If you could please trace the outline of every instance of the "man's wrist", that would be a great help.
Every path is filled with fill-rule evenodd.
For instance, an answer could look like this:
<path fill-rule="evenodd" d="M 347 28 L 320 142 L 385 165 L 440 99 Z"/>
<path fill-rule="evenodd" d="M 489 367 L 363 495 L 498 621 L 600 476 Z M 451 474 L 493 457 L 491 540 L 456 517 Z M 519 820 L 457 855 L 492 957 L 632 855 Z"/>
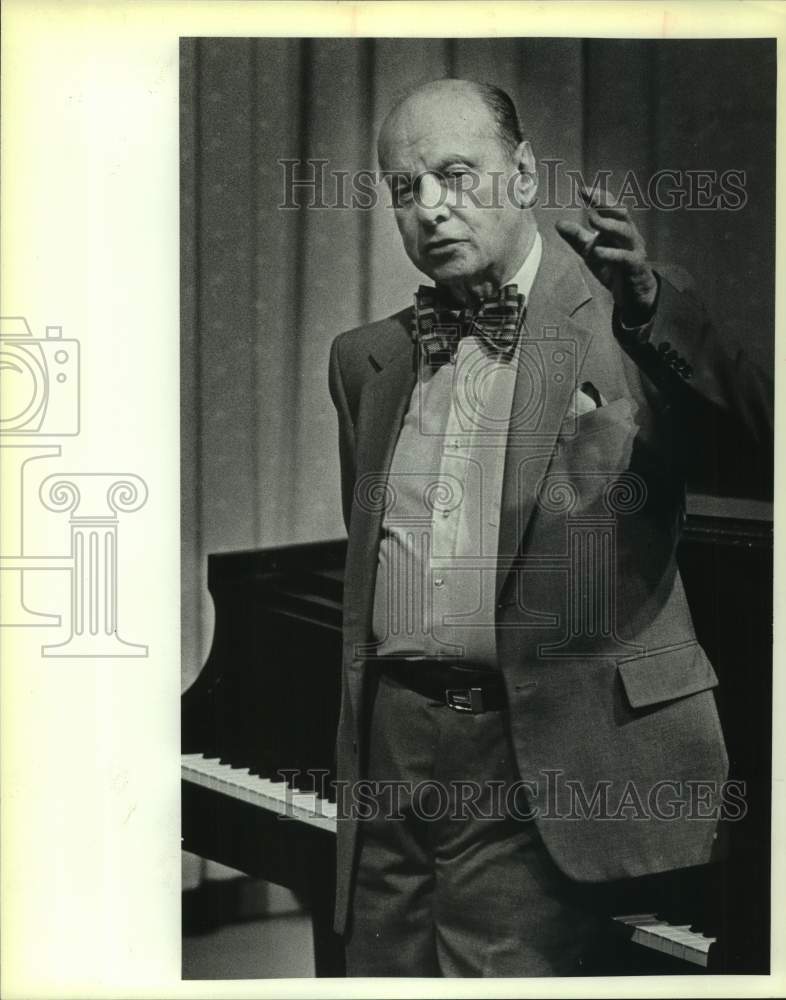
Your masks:
<path fill-rule="evenodd" d="M 644 333 L 648 334 L 656 315 L 660 289 L 660 278 L 655 274 L 657 284 L 651 305 L 642 304 L 638 307 L 625 309 L 615 308 L 615 324 L 622 335 L 632 339 L 641 340 L 646 338 L 641 336 Z"/>

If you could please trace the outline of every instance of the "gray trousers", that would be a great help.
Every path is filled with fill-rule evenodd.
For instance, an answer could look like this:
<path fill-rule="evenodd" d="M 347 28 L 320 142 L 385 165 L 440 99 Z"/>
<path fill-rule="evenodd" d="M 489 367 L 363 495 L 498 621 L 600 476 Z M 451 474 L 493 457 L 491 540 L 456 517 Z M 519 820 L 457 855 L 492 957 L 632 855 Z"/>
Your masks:
<path fill-rule="evenodd" d="M 505 709 L 476 715 L 454 711 L 404 687 L 384 675 L 379 678 L 369 715 L 367 776 L 369 781 L 359 802 L 360 848 L 349 933 L 346 941 L 347 973 L 351 976 L 547 976 L 588 974 L 586 959 L 600 944 L 602 920 L 594 906 L 587 906 L 586 888 L 568 880 L 551 861 L 531 820 L 504 811 L 506 792 L 517 780 Z"/>

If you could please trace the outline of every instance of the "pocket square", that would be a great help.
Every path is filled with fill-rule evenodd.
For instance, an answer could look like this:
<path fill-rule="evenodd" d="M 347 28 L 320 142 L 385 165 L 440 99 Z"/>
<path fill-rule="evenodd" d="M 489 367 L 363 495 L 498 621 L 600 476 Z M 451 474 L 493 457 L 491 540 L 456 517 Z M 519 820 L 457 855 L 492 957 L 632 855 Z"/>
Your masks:
<path fill-rule="evenodd" d="M 568 409 L 568 413 L 576 417 L 606 405 L 606 401 L 591 382 L 585 381 L 575 389 L 570 401 Z"/>

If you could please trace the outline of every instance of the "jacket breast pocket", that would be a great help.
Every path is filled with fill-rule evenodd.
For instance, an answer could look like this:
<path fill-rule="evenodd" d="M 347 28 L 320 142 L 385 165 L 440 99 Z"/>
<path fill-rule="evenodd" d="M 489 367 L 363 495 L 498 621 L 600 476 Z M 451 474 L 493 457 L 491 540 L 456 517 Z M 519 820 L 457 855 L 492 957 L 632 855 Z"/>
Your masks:
<path fill-rule="evenodd" d="M 553 466 L 555 470 L 565 469 L 577 472 L 626 469 L 630 464 L 633 444 L 637 431 L 632 405 L 628 399 L 622 398 L 583 414 L 572 420 L 566 420 Z"/>
<path fill-rule="evenodd" d="M 634 426 L 634 405 L 630 399 L 624 397 L 612 401 L 581 414 L 575 418 L 575 434 L 590 434 L 615 426 L 623 428 L 628 428 Z"/>
<path fill-rule="evenodd" d="M 617 667 L 630 707 L 636 709 L 662 702 L 680 698 L 713 688 L 718 685 L 718 678 L 703 649 L 696 640 L 678 645 L 660 649 L 635 658 L 618 662 Z"/>

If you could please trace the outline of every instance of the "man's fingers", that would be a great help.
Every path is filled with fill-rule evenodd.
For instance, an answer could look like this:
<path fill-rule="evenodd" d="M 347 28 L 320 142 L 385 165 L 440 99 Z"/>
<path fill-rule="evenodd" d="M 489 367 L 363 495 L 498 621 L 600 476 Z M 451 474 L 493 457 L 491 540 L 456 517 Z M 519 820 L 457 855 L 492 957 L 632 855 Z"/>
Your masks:
<path fill-rule="evenodd" d="M 629 264 L 641 264 L 643 259 L 634 251 L 628 249 L 598 245 L 593 248 L 593 256 L 599 260 L 605 262 L 625 262 Z"/>
<path fill-rule="evenodd" d="M 600 233 L 589 230 L 577 223 L 571 221 L 561 220 L 556 223 L 555 227 L 564 240 L 580 255 L 584 257 L 590 252 Z"/>
<path fill-rule="evenodd" d="M 623 220 L 629 219 L 629 211 L 626 206 L 618 205 L 600 205 L 596 206 L 591 206 L 593 211 L 597 212 L 601 216 Z"/>
<path fill-rule="evenodd" d="M 611 291 L 617 304 L 625 315 L 651 315 L 657 291 L 657 279 L 647 263 L 645 246 L 642 236 L 629 217 L 627 209 L 614 203 L 612 199 L 595 190 L 589 191 L 584 187 L 581 192 L 587 205 L 588 222 L 593 231 L 575 223 L 566 221 L 557 223 L 557 230 L 583 258 L 586 265 L 599 281 Z"/>
<path fill-rule="evenodd" d="M 608 193 L 592 188 L 580 187 L 579 191 L 588 209 L 594 210 L 603 216 L 623 220 L 630 219 L 628 207 L 615 201 Z"/>
<path fill-rule="evenodd" d="M 643 245 L 640 235 L 633 224 L 629 221 L 622 221 L 616 218 L 605 218 L 592 208 L 588 213 L 588 220 L 593 227 L 603 233 L 613 238 L 617 245 L 626 246 L 633 249 Z"/>
<path fill-rule="evenodd" d="M 600 219 L 612 222 L 617 222 L 631 226 L 634 225 L 628 213 L 627 209 L 615 207 L 613 208 L 604 208 L 588 207 L 587 214 L 589 219 Z"/>
<path fill-rule="evenodd" d="M 624 205 L 619 205 L 611 195 L 607 192 L 596 187 L 588 188 L 583 185 L 579 187 L 579 193 L 587 206 L 609 211 L 614 210 L 628 212 Z"/>

